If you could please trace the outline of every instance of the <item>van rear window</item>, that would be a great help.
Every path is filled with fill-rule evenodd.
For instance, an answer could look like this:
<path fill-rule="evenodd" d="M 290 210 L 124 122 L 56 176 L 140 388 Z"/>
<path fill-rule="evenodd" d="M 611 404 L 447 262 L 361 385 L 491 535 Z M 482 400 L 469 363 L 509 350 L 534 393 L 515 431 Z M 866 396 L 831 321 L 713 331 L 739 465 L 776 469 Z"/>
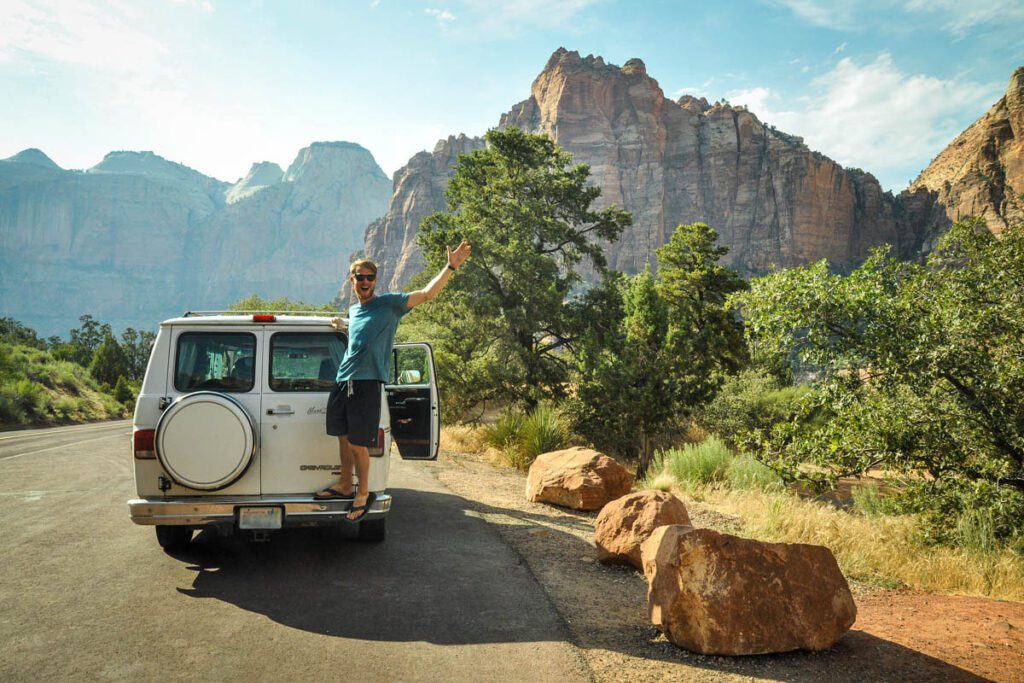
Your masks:
<path fill-rule="evenodd" d="M 204 332 L 186 332 L 178 337 L 174 377 L 175 390 L 184 392 L 206 390 L 233 392 L 250 392 L 255 385 L 255 362 L 256 342 L 255 335 L 246 333 Z"/>
<path fill-rule="evenodd" d="M 271 390 L 281 392 L 329 392 L 334 385 L 338 367 L 346 349 L 347 343 L 343 335 L 335 333 L 315 332 L 304 333 L 281 332 L 273 334 L 270 343 L 271 354 L 269 384 Z"/>

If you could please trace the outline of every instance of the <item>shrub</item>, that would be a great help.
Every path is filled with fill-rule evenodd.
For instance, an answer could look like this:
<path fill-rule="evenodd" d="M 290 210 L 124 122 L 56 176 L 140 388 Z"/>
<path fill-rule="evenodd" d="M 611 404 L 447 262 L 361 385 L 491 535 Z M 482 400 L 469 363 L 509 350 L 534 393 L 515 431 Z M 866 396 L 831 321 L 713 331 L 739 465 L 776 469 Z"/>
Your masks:
<path fill-rule="evenodd" d="M 742 371 L 726 378 L 717 395 L 698 415 L 698 420 L 705 429 L 720 436 L 728 445 L 735 447 L 743 442 L 743 435 L 756 429 L 770 429 L 771 425 L 791 419 L 795 415 L 798 403 L 808 390 L 806 386 L 783 386 L 779 380 L 764 370 L 755 368 Z"/>
<path fill-rule="evenodd" d="M 569 431 L 564 417 L 552 407 L 541 405 L 528 414 L 515 410 L 504 412 L 496 423 L 487 429 L 485 438 L 486 443 L 500 450 L 508 464 L 520 470 L 526 470 L 537 456 L 543 453 L 563 448 L 569 443 Z"/>
<path fill-rule="evenodd" d="M 21 404 L 15 391 L 12 385 L 4 385 L 0 387 L 0 422 L 8 424 L 20 424 L 26 422 L 28 417 L 24 408 Z"/>
<path fill-rule="evenodd" d="M 134 402 L 136 396 L 125 377 L 122 375 L 118 377 L 112 393 L 114 399 L 130 407 Z"/>
<path fill-rule="evenodd" d="M 728 465 L 733 456 L 726 445 L 716 437 L 712 437 L 699 444 L 688 444 L 681 447 L 660 452 L 656 458 L 652 474 L 656 475 L 663 471 L 669 473 L 684 487 L 703 486 L 724 480 Z"/>
<path fill-rule="evenodd" d="M 885 495 L 877 485 L 871 484 L 856 486 L 851 491 L 854 510 L 867 517 L 878 517 L 896 512 L 896 507 L 892 500 Z"/>
<path fill-rule="evenodd" d="M 66 420 L 70 419 L 81 409 L 81 400 L 65 396 L 57 399 L 53 404 L 53 411 L 58 418 Z"/>
<path fill-rule="evenodd" d="M 782 489 L 782 482 L 778 475 L 768 467 L 747 453 L 741 453 L 730 460 L 727 467 L 725 479 L 730 488 L 738 490 L 760 490 L 765 491 Z"/>
<path fill-rule="evenodd" d="M 46 417 L 50 403 L 49 397 L 45 394 L 38 384 L 28 379 L 21 379 L 13 384 L 13 392 L 15 400 L 25 412 L 28 417 L 37 419 Z"/>

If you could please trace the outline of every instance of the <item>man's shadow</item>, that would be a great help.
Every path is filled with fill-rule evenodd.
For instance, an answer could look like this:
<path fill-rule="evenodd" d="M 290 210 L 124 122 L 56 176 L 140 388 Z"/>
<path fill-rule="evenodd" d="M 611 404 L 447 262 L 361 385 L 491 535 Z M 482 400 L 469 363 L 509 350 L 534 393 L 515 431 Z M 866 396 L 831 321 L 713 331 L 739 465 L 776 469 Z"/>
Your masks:
<path fill-rule="evenodd" d="M 353 526 L 341 524 L 335 529 L 289 529 L 272 534 L 268 543 L 254 543 L 241 531 L 226 539 L 209 529 L 197 535 L 186 551 L 173 554 L 197 573 L 191 587 L 177 589 L 189 598 L 222 600 L 294 628 L 337 637 L 398 642 L 420 641 L 446 645 L 574 640 L 523 559 L 495 536 L 500 534 L 543 533 L 545 542 L 569 547 L 571 557 L 593 557 L 594 546 L 568 531 L 592 525 L 593 514 L 545 514 L 498 508 L 447 493 L 392 488 L 395 504 L 388 518 L 388 538 L 382 543 L 359 543 Z M 705 669 L 776 680 L 923 680 L 984 681 L 981 677 L 895 643 L 853 629 L 830 651 L 730 658 L 699 655 L 683 651 L 664 640 L 646 618 L 644 577 L 630 567 L 606 567 L 591 563 L 581 570 L 598 574 L 586 578 L 606 582 L 609 591 L 628 591 L 628 601 L 637 606 L 635 620 L 610 619 L 591 625 L 579 647 L 606 649 Z"/>

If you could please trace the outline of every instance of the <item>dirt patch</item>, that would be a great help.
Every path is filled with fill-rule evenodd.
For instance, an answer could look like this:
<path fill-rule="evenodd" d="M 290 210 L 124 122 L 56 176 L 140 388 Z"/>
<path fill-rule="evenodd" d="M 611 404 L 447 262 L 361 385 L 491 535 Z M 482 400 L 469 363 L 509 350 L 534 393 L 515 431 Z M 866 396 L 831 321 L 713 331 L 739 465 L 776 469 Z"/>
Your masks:
<path fill-rule="evenodd" d="M 471 512 L 490 522 L 527 563 L 570 628 L 597 681 L 733 680 L 832 681 L 894 680 L 907 681 L 1019 681 L 1024 680 L 1024 604 L 964 597 L 886 590 L 862 584 L 851 584 L 858 607 L 858 621 L 836 646 L 825 652 L 730 658 L 698 655 L 673 647 L 647 619 L 646 582 L 642 574 L 628 567 L 608 567 L 596 562 L 592 526 L 597 513 L 581 513 L 526 501 L 524 474 L 496 467 L 481 457 L 445 451 L 432 470 L 444 484 L 470 502 Z M 741 522 L 693 501 L 686 503 L 693 524 L 735 534 Z"/>

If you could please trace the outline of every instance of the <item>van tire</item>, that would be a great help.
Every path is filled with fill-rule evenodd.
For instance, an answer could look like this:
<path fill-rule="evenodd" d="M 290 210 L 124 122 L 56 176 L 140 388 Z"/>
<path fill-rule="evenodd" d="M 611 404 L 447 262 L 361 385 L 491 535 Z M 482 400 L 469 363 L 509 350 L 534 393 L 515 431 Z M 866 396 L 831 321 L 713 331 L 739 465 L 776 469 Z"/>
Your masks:
<path fill-rule="evenodd" d="M 363 542 L 380 542 L 385 540 L 386 536 L 386 527 L 387 517 L 382 517 L 377 519 L 371 519 L 360 522 L 358 530 L 358 539 Z"/>
<path fill-rule="evenodd" d="M 165 550 L 179 550 L 189 545 L 193 534 L 193 529 L 187 526 L 169 525 L 156 525 L 155 528 L 158 545 Z"/>

